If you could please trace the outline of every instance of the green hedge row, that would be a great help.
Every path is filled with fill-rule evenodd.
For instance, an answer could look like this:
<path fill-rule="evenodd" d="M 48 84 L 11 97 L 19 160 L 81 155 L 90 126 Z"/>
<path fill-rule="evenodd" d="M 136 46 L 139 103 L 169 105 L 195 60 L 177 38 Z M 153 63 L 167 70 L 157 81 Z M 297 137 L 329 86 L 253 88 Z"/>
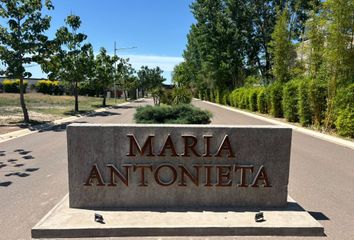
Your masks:
<path fill-rule="evenodd" d="M 237 107 L 243 109 L 247 109 L 251 111 L 257 111 L 266 114 L 270 114 L 275 117 L 285 117 L 290 122 L 299 122 L 304 126 L 311 125 L 309 124 L 321 125 L 324 119 L 324 115 L 326 107 L 326 86 L 314 80 L 299 79 L 290 81 L 283 85 L 279 83 L 275 83 L 265 87 L 254 87 L 246 88 L 246 87 L 235 89 L 229 96 L 229 101 L 233 107 Z"/>
<path fill-rule="evenodd" d="M 257 111 L 264 114 L 270 114 L 275 117 L 285 117 L 288 122 L 299 122 L 303 126 L 313 125 L 319 127 L 323 124 L 325 116 L 327 104 L 327 87 L 326 83 L 313 79 L 295 79 L 284 84 L 274 83 L 266 87 L 244 87 L 236 89 L 230 93 L 220 96 L 221 99 L 228 98 L 228 101 L 223 100 L 222 104 L 227 104 L 235 107 L 252 111 Z M 338 90 L 335 103 L 336 114 L 337 118 L 335 122 L 335 126 L 339 134 L 343 136 L 354 137 L 354 83 L 346 87 Z"/>
<path fill-rule="evenodd" d="M 44 94 L 57 95 L 63 95 L 64 93 L 64 87 L 58 82 L 60 81 L 43 80 L 39 80 L 35 85 L 36 91 Z"/>
<path fill-rule="evenodd" d="M 7 79 L 2 82 L 4 92 L 9 93 L 20 93 L 20 89 L 19 84 L 20 86 L 20 80 L 7 80 Z M 24 81 L 23 83 L 24 87 L 24 91 L 25 93 L 28 85 L 28 81 Z"/>

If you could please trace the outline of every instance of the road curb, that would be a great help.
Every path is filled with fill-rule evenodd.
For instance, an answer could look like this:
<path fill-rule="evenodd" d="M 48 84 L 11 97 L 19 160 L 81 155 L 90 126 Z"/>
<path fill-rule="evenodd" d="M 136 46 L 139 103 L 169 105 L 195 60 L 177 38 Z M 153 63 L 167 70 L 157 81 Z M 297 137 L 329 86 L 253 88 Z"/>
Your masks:
<path fill-rule="evenodd" d="M 90 112 L 89 113 L 75 116 L 68 117 L 55 120 L 53 121 L 54 122 L 37 125 L 30 129 L 26 129 L 15 131 L 0 135 L 0 143 L 1 143 L 14 139 L 28 135 L 34 133 L 44 130 L 47 130 L 52 128 L 56 126 L 71 122 L 87 116 L 93 115 L 93 114 L 105 111 L 111 108 L 112 107 L 106 107 L 104 108 L 100 108 Z M 127 105 L 131 102 L 125 102 L 120 104 L 114 105 L 117 106 L 122 106 Z"/>
<path fill-rule="evenodd" d="M 261 120 L 266 121 L 270 123 L 284 126 L 288 127 L 298 132 L 317 138 L 346 147 L 354 150 L 354 142 L 353 142 L 336 137 L 322 133 L 311 130 L 301 127 L 295 126 L 291 124 L 282 122 L 274 119 L 271 119 L 261 116 L 245 111 L 227 106 L 198 99 L 194 99 L 200 101 L 201 101 L 205 103 L 219 107 L 235 112 L 251 117 Z"/>

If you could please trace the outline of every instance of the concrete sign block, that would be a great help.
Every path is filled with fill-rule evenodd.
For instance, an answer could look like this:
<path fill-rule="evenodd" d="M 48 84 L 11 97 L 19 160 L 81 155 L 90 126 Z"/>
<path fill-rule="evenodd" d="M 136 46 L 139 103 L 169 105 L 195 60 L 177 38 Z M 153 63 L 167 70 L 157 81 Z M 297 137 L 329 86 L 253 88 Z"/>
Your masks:
<path fill-rule="evenodd" d="M 67 127 L 68 149 L 69 189 L 69 203 L 71 208 L 90 208 L 98 209 L 102 208 L 119 209 L 164 209 L 168 210 L 193 209 L 234 209 L 238 207 L 285 207 L 287 203 L 289 170 L 291 141 L 291 129 L 277 126 L 252 126 L 188 125 L 151 125 L 129 124 L 122 125 L 84 124 L 72 124 Z"/>

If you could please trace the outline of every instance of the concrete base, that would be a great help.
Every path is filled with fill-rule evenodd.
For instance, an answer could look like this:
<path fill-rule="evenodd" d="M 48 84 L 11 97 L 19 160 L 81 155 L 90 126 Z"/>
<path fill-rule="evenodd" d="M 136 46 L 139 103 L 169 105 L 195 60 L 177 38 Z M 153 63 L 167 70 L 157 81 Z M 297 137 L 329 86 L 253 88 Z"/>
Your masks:
<path fill-rule="evenodd" d="M 247 235 L 296 236 L 324 236 L 324 230 L 321 224 L 314 219 L 293 200 L 289 198 L 287 209 L 282 209 L 262 210 L 264 213 L 265 221 L 256 223 L 254 217 L 258 210 L 242 210 L 230 211 L 226 210 L 208 211 L 148 211 L 109 211 L 105 210 L 101 211 L 77 209 L 69 208 L 68 198 L 67 196 L 46 215 L 32 230 L 32 238 L 61 238 L 94 237 L 112 237 L 135 236 L 218 236 Z M 104 216 L 105 224 L 98 223 L 94 221 L 94 213 L 98 213 Z"/>

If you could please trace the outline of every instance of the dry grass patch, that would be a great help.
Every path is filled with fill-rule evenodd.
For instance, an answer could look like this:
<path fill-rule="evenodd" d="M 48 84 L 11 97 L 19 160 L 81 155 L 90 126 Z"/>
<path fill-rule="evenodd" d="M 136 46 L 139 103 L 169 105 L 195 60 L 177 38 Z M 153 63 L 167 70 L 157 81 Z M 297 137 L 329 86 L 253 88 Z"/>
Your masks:
<path fill-rule="evenodd" d="M 25 93 L 25 98 L 30 117 L 34 124 L 44 122 L 48 122 L 68 116 L 75 115 L 73 110 L 74 106 L 74 96 L 56 96 L 46 95 L 39 93 Z M 19 94 L 1 93 L 0 96 L 0 126 L 22 125 L 22 112 L 19 101 Z M 81 114 L 89 112 L 101 107 L 102 102 L 102 98 L 79 96 L 79 109 Z M 107 105 L 114 105 L 114 99 L 107 99 Z M 122 102 L 125 100 L 117 100 L 117 104 Z"/>

